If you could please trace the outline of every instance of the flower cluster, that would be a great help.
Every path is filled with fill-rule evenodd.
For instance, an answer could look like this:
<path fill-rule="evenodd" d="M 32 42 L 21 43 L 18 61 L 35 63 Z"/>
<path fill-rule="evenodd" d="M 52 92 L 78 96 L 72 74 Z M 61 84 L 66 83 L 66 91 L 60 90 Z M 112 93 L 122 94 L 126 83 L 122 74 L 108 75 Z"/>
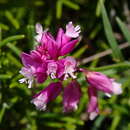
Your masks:
<path fill-rule="evenodd" d="M 75 110 L 78 108 L 78 104 L 80 100 L 81 94 L 82 96 L 80 85 L 76 79 L 77 79 L 76 74 L 78 72 L 83 72 L 89 85 L 88 89 L 89 101 L 87 111 L 89 113 L 89 117 L 91 120 L 95 118 L 98 114 L 99 113 L 98 106 L 98 97 L 97 91 L 101 91 L 105 93 L 105 94 L 109 96 L 112 94 L 120 94 L 122 93 L 121 84 L 118 83 L 104 75 L 98 72 L 94 72 L 80 68 L 78 68 L 76 60 L 72 57 L 68 56 L 66 58 L 66 55 L 70 53 L 74 48 L 76 44 L 79 41 L 80 27 L 79 25 L 75 27 L 74 26 L 72 22 L 69 22 L 66 26 L 66 31 L 64 31 L 61 27 L 58 31 L 56 38 L 53 37 L 48 30 L 43 30 L 42 26 L 40 24 L 36 24 L 36 31 L 37 35 L 35 37 L 36 41 L 39 43 L 36 47 L 35 50 L 31 50 L 29 54 L 23 52 L 21 55 L 22 62 L 24 66 L 20 71 L 20 73 L 25 77 L 19 80 L 20 83 L 24 83 L 24 82 L 28 84 L 28 88 L 31 88 L 34 81 L 34 80 L 39 83 L 42 83 L 47 79 L 48 75 L 52 79 L 59 79 L 59 82 L 53 82 L 39 93 L 35 95 L 34 96 L 31 102 L 35 105 L 37 109 L 41 110 L 45 110 L 48 102 L 49 102 L 55 99 L 61 92 L 63 90 L 63 104 L 64 112 L 67 112 Z M 63 89 L 62 81 L 63 83 L 63 81 L 68 79 L 69 77 L 73 80 Z"/>

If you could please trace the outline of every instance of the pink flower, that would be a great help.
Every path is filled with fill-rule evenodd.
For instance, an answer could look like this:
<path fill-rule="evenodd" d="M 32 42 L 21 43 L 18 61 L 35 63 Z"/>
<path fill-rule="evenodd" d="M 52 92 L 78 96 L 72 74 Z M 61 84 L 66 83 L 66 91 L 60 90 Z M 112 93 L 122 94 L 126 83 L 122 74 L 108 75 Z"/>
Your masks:
<path fill-rule="evenodd" d="M 75 46 L 78 41 L 78 39 L 72 40 L 70 39 L 73 38 L 78 38 L 79 36 L 80 31 L 80 27 L 79 25 L 75 27 L 73 26 L 72 22 L 68 22 L 70 23 L 66 25 L 66 32 L 65 34 L 62 28 L 59 29 L 56 39 L 48 32 L 48 30 L 43 31 L 42 26 L 40 24 L 36 24 L 36 31 L 38 35 L 35 37 L 38 42 L 43 43 L 39 46 L 42 46 L 43 52 L 46 50 L 46 52 L 50 55 L 51 59 L 55 59 L 54 60 L 58 59 L 59 56 L 63 56 L 71 52 Z"/>
<path fill-rule="evenodd" d="M 81 92 L 79 83 L 77 81 L 73 80 L 67 87 L 65 87 L 63 95 L 63 102 L 64 108 L 64 112 L 67 112 L 75 110 L 78 108 L 77 105 L 79 102 L 81 96 Z"/>
<path fill-rule="evenodd" d="M 31 102 L 32 103 L 35 105 L 38 110 L 45 110 L 48 102 L 52 101 L 53 100 L 59 95 L 62 90 L 62 84 L 59 82 L 55 82 L 57 83 L 52 83 L 47 87 L 44 89 L 39 93 L 34 96 Z"/>
<path fill-rule="evenodd" d="M 87 111 L 89 115 L 89 119 L 91 120 L 95 119 L 96 115 L 97 116 L 99 112 L 98 106 L 98 102 L 97 91 L 94 87 L 90 86 L 88 87 L 88 91 L 89 101 Z"/>
<path fill-rule="evenodd" d="M 76 77 L 74 74 L 77 69 L 77 63 L 75 59 L 69 56 L 67 57 L 56 61 L 52 60 L 48 60 L 47 70 L 47 74 L 53 79 L 58 78 L 62 80 L 66 80 L 70 77 L 72 77 L 74 80 Z"/>
<path fill-rule="evenodd" d="M 35 37 L 36 41 L 40 43 L 42 42 L 42 43 L 46 41 L 46 32 L 49 30 L 47 29 L 43 31 L 42 25 L 38 23 L 37 22 L 36 27 L 35 25 L 37 35 Z"/>
<path fill-rule="evenodd" d="M 109 78 L 105 75 L 99 72 L 95 72 L 89 71 L 82 69 L 80 70 L 83 71 L 85 74 L 87 80 L 90 85 L 91 86 L 92 86 L 99 90 L 109 94 L 117 94 L 117 95 L 122 93 L 121 84 L 120 84 L 116 82 L 112 79 Z"/>
<path fill-rule="evenodd" d="M 18 81 L 20 81 L 20 83 L 26 82 L 28 80 L 29 85 L 29 89 L 31 87 L 34 79 L 36 76 L 36 78 L 39 83 L 43 83 L 46 79 L 47 78 L 46 69 L 47 68 L 46 65 L 45 60 L 44 62 L 41 58 L 41 55 L 36 51 L 32 51 L 30 55 L 25 53 L 23 53 L 21 54 L 22 62 L 23 63 L 25 67 L 22 68 L 20 72 L 25 78 L 27 80 L 23 81 L 22 79 Z"/>
<path fill-rule="evenodd" d="M 66 80 L 70 75 L 74 80 L 76 77 L 74 74 L 75 70 L 76 72 L 76 67 L 77 63 L 75 59 L 71 57 L 66 57 L 64 63 L 64 80 Z"/>
<path fill-rule="evenodd" d="M 35 71 L 36 78 L 38 82 L 39 83 L 43 83 L 47 78 L 47 72 L 46 74 L 47 67 L 46 63 L 43 62 L 40 67 L 37 67 L 36 69 L 36 73 Z"/>
<path fill-rule="evenodd" d="M 79 33 L 82 32 L 80 30 L 80 26 L 78 25 L 75 27 L 74 27 L 72 22 L 69 22 L 66 26 L 66 33 L 65 33 L 68 37 L 75 38 L 79 37 Z"/>
<path fill-rule="evenodd" d="M 113 88 L 113 93 L 117 95 L 123 94 L 122 93 L 121 83 L 117 83 L 114 79 L 111 79 Z"/>
<path fill-rule="evenodd" d="M 47 67 L 48 69 L 47 70 L 47 74 L 53 79 L 57 78 L 56 77 L 56 75 L 58 67 L 56 62 L 52 61 L 50 62 L 49 62 Z"/>
<path fill-rule="evenodd" d="M 71 52 L 74 48 L 76 44 L 77 42 L 78 44 L 78 40 L 76 39 L 77 40 L 73 40 L 68 42 L 61 47 L 59 51 L 59 55 L 62 56 L 63 56 Z"/>
<path fill-rule="evenodd" d="M 28 83 L 28 88 L 31 88 L 33 83 L 34 79 L 35 68 L 33 67 L 28 68 L 24 67 L 22 67 L 22 70 L 21 68 L 20 72 L 25 78 L 20 79 L 19 81 L 20 83 L 24 83 L 24 81 L 27 85 Z"/>
<path fill-rule="evenodd" d="M 88 88 L 89 103 L 88 104 L 87 110 L 89 117 L 90 120 L 92 120 L 97 116 L 99 112 L 98 105 L 98 99 L 97 92 L 99 91 L 103 91 L 106 95 L 110 96 L 112 94 L 121 94 L 122 92 L 121 84 L 114 81 L 116 80 L 109 78 L 105 75 L 99 72 L 94 72 L 83 69 L 78 69 L 76 61 L 74 58 L 69 56 L 65 57 L 65 55 L 69 54 L 74 48 L 77 43 L 78 43 L 79 39 L 80 30 L 80 26 L 78 25 L 75 27 L 72 22 L 70 22 L 66 25 L 66 29 L 65 31 L 61 28 L 59 28 L 56 38 L 54 38 L 48 30 L 49 29 L 43 30 L 43 29 L 41 24 L 36 24 L 36 34 L 35 39 L 40 44 L 36 46 L 34 50 L 30 51 L 30 53 L 28 54 L 23 52 L 21 55 L 22 62 L 24 66 L 21 68 L 20 73 L 25 77 L 19 80 L 20 83 L 27 83 L 30 89 L 33 84 L 34 80 L 38 82 L 38 83 L 42 83 L 46 80 L 49 75 L 52 80 L 56 78 L 61 82 L 51 83 L 44 89 L 40 92 L 34 96 L 31 102 L 35 105 L 37 109 L 41 110 L 45 110 L 48 103 L 53 100 L 61 93 L 62 89 L 62 84 L 63 80 L 67 80 L 68 78 L 72 78 L 72 81 L 64 88 L 63 97 L 63 106 L 64 112 L 69 112 L 77 109 L 78 108 L 78 104 L 80 100 L 81 94 L 81 89 L 79 84 L 75 79 L 77 78 L 76 74 L 79 70 L 85 74 L 86 78 L 87 81 L 90 86 Z"/>
<path fill-rule="evenodd" d="M 64 32 L 62 28 L 60 28 L 57 35 L 56 39 L 57 47 L 59 51 L 58 54 L 59 56 L 63 56 L 71 52 L 74 48 L 76 44 L 79 40 L 80 39 L 71 40 L 72 37 L 68 37 Z"/>

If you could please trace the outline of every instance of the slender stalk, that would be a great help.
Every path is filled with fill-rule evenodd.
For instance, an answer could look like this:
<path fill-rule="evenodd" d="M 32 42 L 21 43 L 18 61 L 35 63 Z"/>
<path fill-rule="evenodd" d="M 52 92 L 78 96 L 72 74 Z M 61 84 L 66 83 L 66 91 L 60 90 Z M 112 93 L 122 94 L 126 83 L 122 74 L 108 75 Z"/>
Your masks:
<path fill-rule="evenodd" d="M 82 64 L 82 65 L 90 62 L 99 58 L 101 58 L 108 55 L 112 53 L 112 49 L 108 49 L 108 50 L 101 52 L 87 58 L 85 58 L 82 60 L 81 60 L 80 64 Z M 120 49 L 124 49 L 128 47 L 130 45 L 128 43 L 124 43 L 120 45 L 119 46 Z"/>
<path fill-rule="evenodd" d="M 93 68 L 89 68 L 90 70 L 99 71 L 111 69 L 120 69 L 118 68 L 122 69 L 120 68 L 125 69 L 129 69 L 130 67 L 130 62 L 122 62 L 124 63 L 119 63 L 111 65 L 103 66 L 104 67 Z"/>
<path fill-rule="evenodd" d="M 11 36 L 5 39 L 1 42 L 0 43 L 0 47 L 1 47 L 12 41 L 16 41 L 17 40 L 22 39 L 26 36 L 22 35 L 13 35 L 15 36 Z"/>

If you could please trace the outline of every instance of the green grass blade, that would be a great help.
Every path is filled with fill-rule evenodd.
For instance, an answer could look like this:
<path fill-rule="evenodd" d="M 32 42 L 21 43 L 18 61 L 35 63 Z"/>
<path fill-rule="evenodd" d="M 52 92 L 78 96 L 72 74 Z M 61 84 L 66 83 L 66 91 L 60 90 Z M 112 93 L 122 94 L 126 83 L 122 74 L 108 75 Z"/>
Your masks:
<path fill-rule="evenodd" d="M 101 2 L 101 10 L 103 23 L 105 31 L 106 37 L 108 41 L 110 46 L 111 46 L 113 52 L 113 56 L 114 60 L 119 61 L 123 60 L 123 57 L 121 52 L 118 46 L 118 44 L 115 38 L 113 33 L 112 28 L 107 15 L 106 10 L 103 4 Z"/>
<path fill-rule="evenodd" d="M 0 79 L 9 79 L 13 76 L 12 75 L 8 74 L 0 74 Z"/>
<path fill-rule="evenodd" d="M 87 50 L 87 46 L 86 45 L 82 47 L 78 50 L 72 55 L 73 57 L 78 58 Z"/>
<path fill-rule="evenodd" d="M 10 61 L 14 61 L 13 62 L 17 67 L 21 68 L 22 66 L 22 65 L 18 59 L 11 54 L 9 53 L 8 52 L 7 56 Z"/>
<path fill-rule="evenodd" d="M 27 36 L 29 41 L 29 47 L 30 49 L 34 49 L 34 48 L 37 44 L 36 40 L 34 38 L 36 34 L 35 33 L 35 29 L 34 25 L 28 25 L 27 28 L 27 32 L 28 32 Z"/>
<path fill-rule="evenodd" d="M 97 4 L 96 11 L 96 16 L 99 17 L 101 13 L 101 6 L 100 2 L 104 3 L 106 1 L 104 0 L 99 0 Z"/>
<path fill-rule="evenodd" d="M 129 44 L 130 44 L 130 32 L 125 24 L 117 17 L 116 20 L 121 30 Z"/>
<path fill-rule="evenodd" d="M 6 110 L 7 109 L 10 107 L 5 103 L 2 104 L 2 109 L 0 111 L 0 123 L 1 123 Z"/>
<path fill-rule="evenodd" d="M 12 25 L 17 29 L 19 29 L 20 26 L 19 23 L 16 18 L 14 18 L 11 12 L 7 11 L 6 10 L 5 15 Z"/>
<path fill-rule="evenodd" d="M 62 14 L 62 4 L 63 4 L 61 0 L 58 0 L 56 4 L 56 16 L 59 20 L 61 18 Z"/>
<path fill-rule="evenodd" d="M 26 36 L 22 35 L 16 35 L 8 37 L 7 38 L 3 40 L 0 44 L 0 48 L 1 47 L 5 45 L 10 42 L 15 41 L 21 39 L 22 39 Z"/>
<path fill-rule="evenodd" d="M 75 10 L 79 10 L 80 9 L 79 5 L 78 5 L 74 3 L 69 0 L 62 0 L 64 4 L 70 8 L 74 9 Z"/>
<path fill-rule="evenodd" d="M 6 25 L 2 23 L 0 23 L 0 28 L 7 31 L 8 29 L 9 31 L 9 26 Z"/>
<path fill-rule="evenodd" d="M 7 46 L 9 48 L 17 55 L 19 56 L 21 52 L 21 50 L 11 43 L 8 43 Z"/>

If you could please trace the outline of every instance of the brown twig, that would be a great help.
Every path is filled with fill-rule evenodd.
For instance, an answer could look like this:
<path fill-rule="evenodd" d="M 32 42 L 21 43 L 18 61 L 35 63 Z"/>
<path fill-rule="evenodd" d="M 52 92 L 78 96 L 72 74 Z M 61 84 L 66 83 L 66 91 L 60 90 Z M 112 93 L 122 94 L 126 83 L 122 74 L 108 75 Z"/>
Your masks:
<path fill-rule="evenodd" d="M 80 62 L 80 64 L 85 64 L 92 61 L 97 59 L 103 57 L 112 53 L 112 49 L 108 49 L 108 50 L 98 53 L 87 58 L 82 59 Z M 122 49 L 126 48 L 130 45 L 128 43 L 124 43 L 118 46 L 120 47 L 118 48 Z"/>

